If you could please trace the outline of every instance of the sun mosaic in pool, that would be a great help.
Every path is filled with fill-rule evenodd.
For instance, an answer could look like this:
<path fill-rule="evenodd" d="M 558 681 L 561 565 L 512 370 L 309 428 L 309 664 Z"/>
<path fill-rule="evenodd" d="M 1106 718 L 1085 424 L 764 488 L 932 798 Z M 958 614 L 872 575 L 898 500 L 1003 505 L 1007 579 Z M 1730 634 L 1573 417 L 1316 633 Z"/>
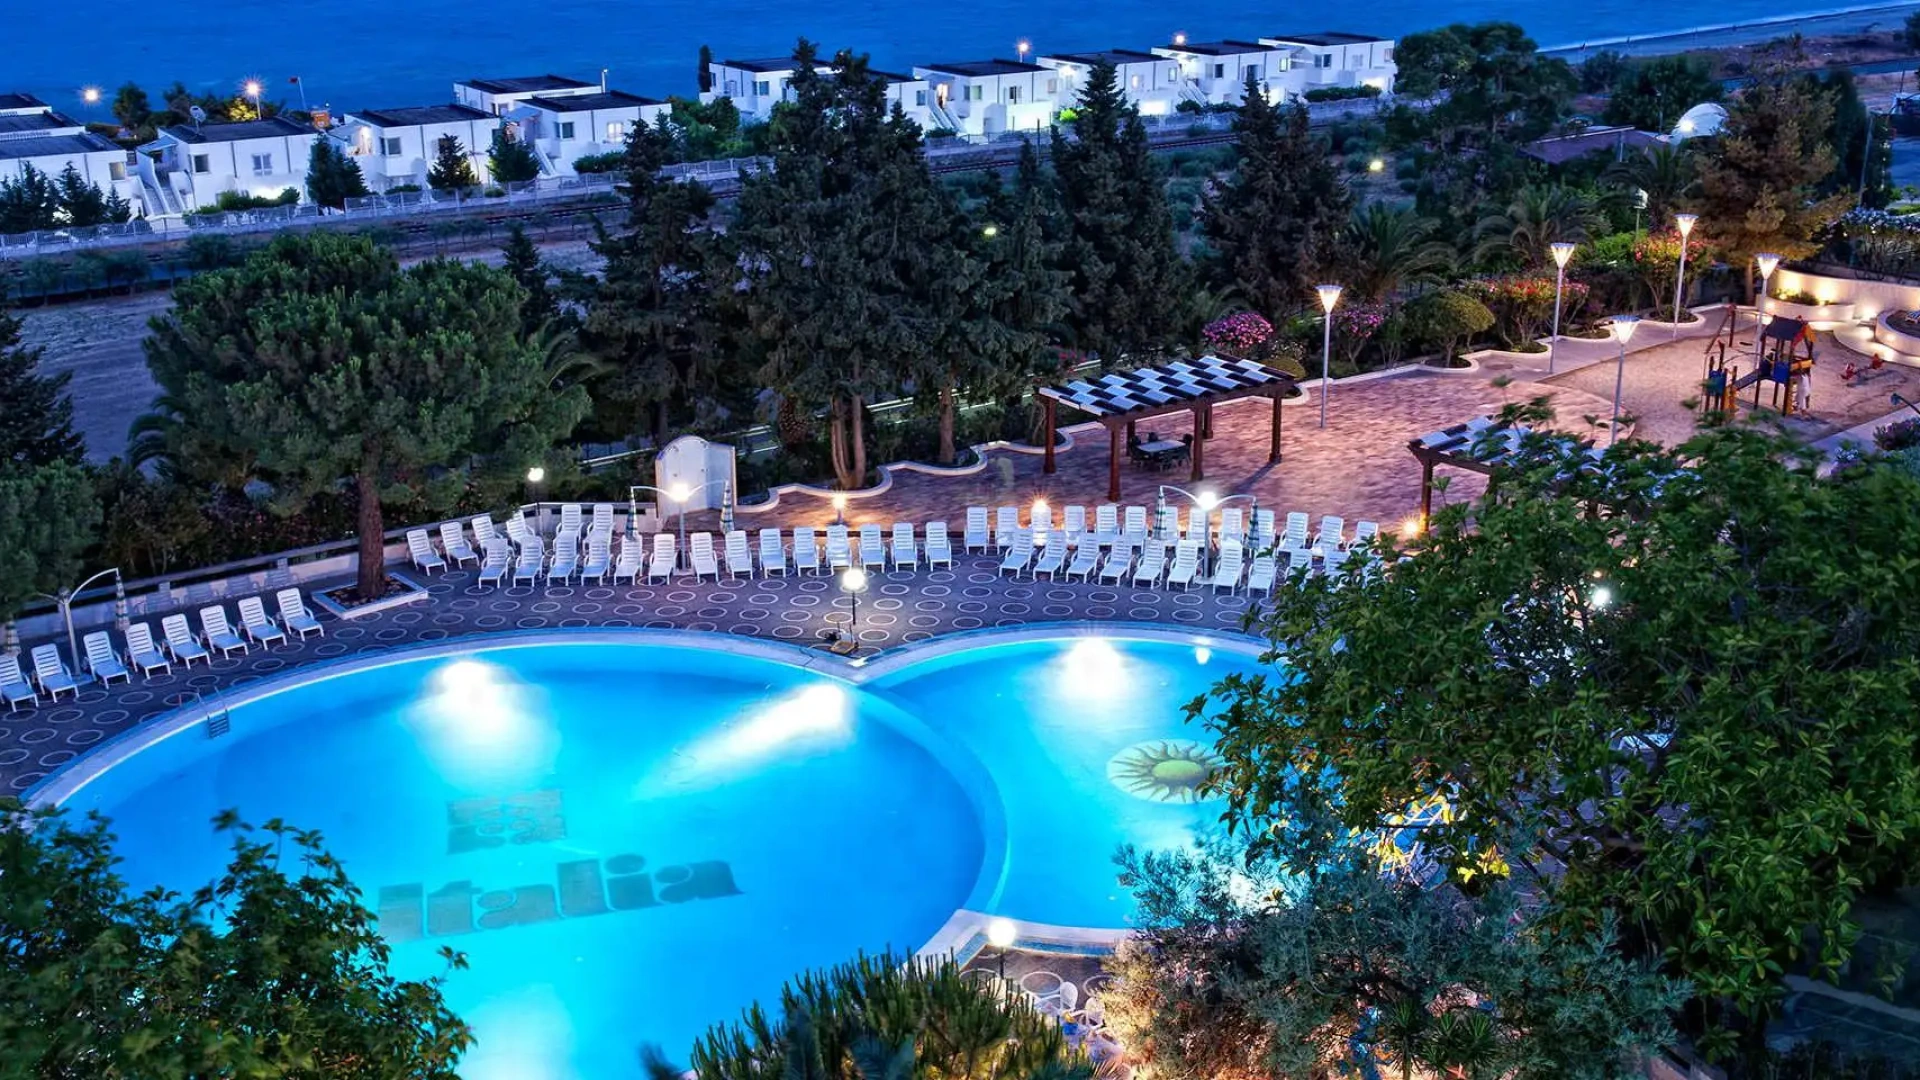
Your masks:
<path fill-rule="evenodd" d="M 1178 803 L 1198 802 L 1210 797 L 1202 792 L 1202 787 L 1225 763 L 1202 744 L 1187 740 L 1153 740 L 1132 745 L 1110 759 L 1107 768 L 1108 778 L 1116 787 L 1139 798 L 1155 802 Z"/>

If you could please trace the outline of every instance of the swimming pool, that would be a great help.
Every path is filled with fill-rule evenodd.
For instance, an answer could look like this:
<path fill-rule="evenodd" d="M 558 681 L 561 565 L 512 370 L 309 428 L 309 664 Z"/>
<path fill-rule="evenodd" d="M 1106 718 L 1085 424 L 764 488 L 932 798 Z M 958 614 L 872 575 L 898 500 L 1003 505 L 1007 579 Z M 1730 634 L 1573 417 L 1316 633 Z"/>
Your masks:
<path fill-rule="evenodd" d="M 1127 926 L 1130 907 L 1110 860 L 1120 842 L 1160 848 L 1187 843 L 1218 816 L 1219 805 L 1194 799 L 1211 759 L 1180 707 L 1225 673 L 1254 666 L 1246 651 L 1183 638 L 1084 636 L 946 641 L 858 670 L 779 646 L 635 632 L 501 640 L 337 665 L 239 699 L 228 736 L 210 740 L 197 722 L 135 749 L 123 745 L 50 784 L 46 794 L 113 817 L 129 882 L 187 888 L 215 877 L 227 850 L 207 823 L 222 808 L 320 830 L 379 914 L 401 976 L 433 974 L 441 944 L 467 952 L 472 967 L 448 982 L 447 999 L 480 1038 L 461 1071 L 472 1080 L 637 1076 L 637 1046 L 657 1042 L 676 1060 L 701 1030 L 774 993 L 790 974 L 883 948 L 912 952 L 971 916 L 1002 915 L 1030 924 L 1114 930 Z"/>

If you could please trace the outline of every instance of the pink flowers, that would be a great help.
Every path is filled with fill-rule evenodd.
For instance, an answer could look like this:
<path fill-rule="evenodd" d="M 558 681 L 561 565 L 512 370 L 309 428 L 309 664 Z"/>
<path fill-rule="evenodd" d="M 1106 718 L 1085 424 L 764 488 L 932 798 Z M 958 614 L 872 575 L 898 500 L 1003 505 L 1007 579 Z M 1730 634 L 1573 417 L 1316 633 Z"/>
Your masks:
<path fill-rule="evenodd" d="M 1645 267 L 1666 269 L 1677 266 L 1680 254 L 1680 238 L 1677 230 L 1640 236 L 1635 242 L 1632 251 L 1632 257 L 1635 263 Z M 1690 237 L 1687 241 L 1686 252 L 1689 262 L 1696 262 L 1708 251 L 1707 244 L 1703 239 Z"/>
<path fill-rule="evenodd" d="M 1250 312 L 1240 312 L 1217 320 L 1204 327 L 1202 334 L 1209 345 L 1219 350 L 1243 357 L 1251 354 L 1271 337 L 1273 329 L 1270 323 L 1260 315 Z"/>
<path fill-rule="evenodd" d="M 1518 347 L 1532 341 L 1552 317 L 1555 294 L 1555 277 L 1550 274 L 1514 274 L 1473 280 L 1463 284 L 1467 293 L 1484 303 L 1496 318 L 1496 331 L 1508 347 Z M 1586 302 L 1589 288 L 1585 283 L 1569 280 L 1565 283 L 1561 298 L 1563 312 L 1576 311 Z"/>
<path fill-rule="evenodd" d="M 1336 309 L 1334 313 L 1334 334 L 1341 339 L 1363 341 L 1370 338 L 1381 329 L 1387 318 L 1388 310 L 1385 304 L 1357 302 Z"/>

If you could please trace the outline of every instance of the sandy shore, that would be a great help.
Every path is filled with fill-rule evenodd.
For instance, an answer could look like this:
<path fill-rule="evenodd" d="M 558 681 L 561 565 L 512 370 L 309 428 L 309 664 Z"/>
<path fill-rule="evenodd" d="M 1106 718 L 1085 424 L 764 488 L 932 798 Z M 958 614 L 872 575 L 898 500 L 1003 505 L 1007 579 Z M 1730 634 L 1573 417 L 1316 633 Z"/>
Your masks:
<path fill-rule="evenodd" d="M 1839 37 L 1875 33 L 1890 33 L 1900 28 L 1908 16 L 1920 8 L 1920 3 L 1893 3 L 1778 16 L 1769 19 L 1736 24 L 1709 25 L 1672 32 L 1601 38 L 1580 42 L 1562 42 L 1543 46 L 1542 51 L 1576 62 L 1597 51 L 1604 49 L 1631 55 L 1652 55 L 1751 45 L 1798 33 L 1807 38 Z"/>

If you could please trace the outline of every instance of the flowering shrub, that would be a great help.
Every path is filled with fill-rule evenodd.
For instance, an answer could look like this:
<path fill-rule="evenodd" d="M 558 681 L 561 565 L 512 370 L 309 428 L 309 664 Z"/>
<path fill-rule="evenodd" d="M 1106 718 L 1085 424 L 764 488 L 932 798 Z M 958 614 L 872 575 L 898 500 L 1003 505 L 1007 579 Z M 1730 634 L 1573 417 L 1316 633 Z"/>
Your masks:
<path fill-rule="evenodd" d="M 1345 369 L 1352 370 L 1358 369 L 1362 352 L 1382 329 L 1389 316 L 1389 308 L 1384 303 L 1356 302 L 1338 307 L 1333 314 L 1333 338 Z"/>
<path fill-rule="evenodd" d="M 1513 274 L 1477 279 L 1463 283 L 1466 292 L 1486 306 L 1495 318 L 1494 330 L 1506 348 L 1516 348 L 1533 342 L 1553 316 L 1555 293 L 1555 276 L 1539 274 Z M 1565 282 L 1562 298 L 1563 311 L 1576 310 L 1586 302 L 1588 288 L 1584 283 L 1570 280 Z"/>
<path fill-rule="evenodd" d="M 1910 418 L 1891 423 L 1875 430 L 1874 441 L 1877 447 L 1883 451 L 1891 452 L 1920 446 L 1920 418 Z"/>
<path fill-rule="evenodd" d="M 1632 251 L 1633 264 L 1651 291 L 1657 305 L 1669 302 L 1673 296 L 1681 253 L 1681 239 L 1677 229 L 1643 235 L 1634 240 Z M 1702 238 L 1690 237 L 1686 242 L 1686 258 L 1690 267 L 1702 268 L 1710 251 L 1709 246 Z"/>
<path fill-rule="evenodd" d="M 1266 319 L 1253 312 L 1240 312 L 1214 321 L 1203 328 L 1202 335 L 1209 345 L 1218 350 L 1242 357 L 1250 356 L 1273 335 L 1273 327 Z"/>
<path fill-rule="evenodd" d="M 1874 273 L 1899 274 L 1911 270 L 1920 258 L 1920 215 L 1899 214 L 1877 209 L 1854 209 L 1838 221 L 1840 231 L 1850 243 L 1855 264 Z"/>

